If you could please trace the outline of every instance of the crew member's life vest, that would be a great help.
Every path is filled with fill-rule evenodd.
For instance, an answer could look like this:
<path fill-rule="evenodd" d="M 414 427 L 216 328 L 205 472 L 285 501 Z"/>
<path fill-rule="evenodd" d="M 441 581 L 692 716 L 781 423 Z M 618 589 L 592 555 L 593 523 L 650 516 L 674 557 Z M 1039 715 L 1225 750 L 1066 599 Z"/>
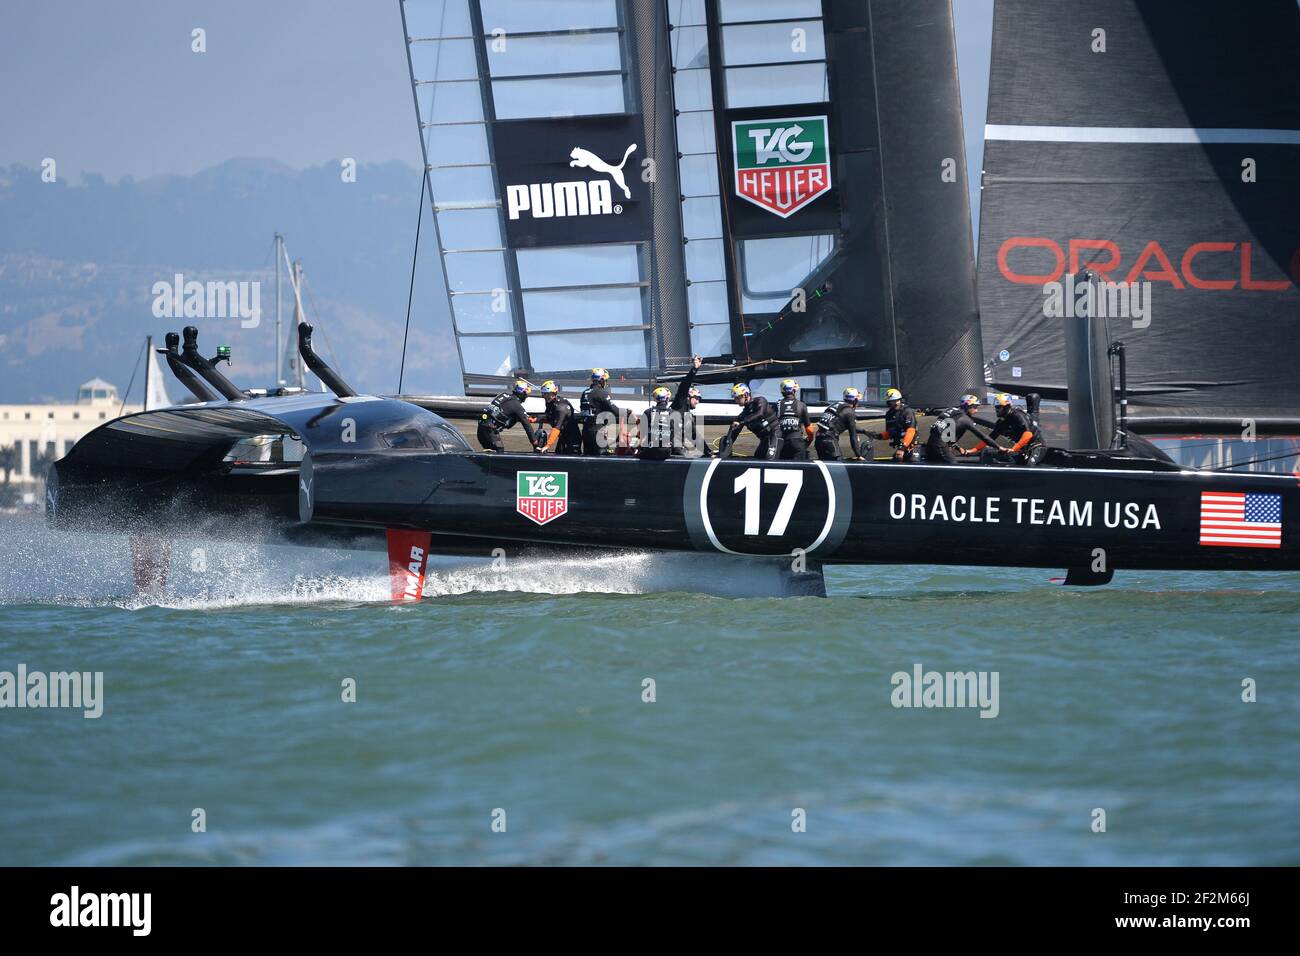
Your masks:
<path fill-rule="evenodd" d="M 500 431 L 508 427 L 513 423 L 513 419 L 503 408 L 504 403 L 513 397 L 512 392 L 503 392 L 497 396 L 483 409 L 482 420 L 495 431 Z"/>
<path fill-rule="evenodd" d="M 841 401 L 827 405 L 819 419 L 817 425 L 819 430 L 828 432 L 833 437 L 838 438 L 845 428 L 845 424 L 840 413 L 848 403 Z"/>
<path fill-rule="evenodd" d="M 803 427 L 801 408 L 802 402 L 797 398 L 782 398 L 777 407 L 777 421 L 779 429 L 783 436 L 803 431 Z"/>
<path fill-rule="evenodd" d="M 890 445 L 895 448 L 902 448 L 902 443 L 908 429 L 916 429 L 915 413 L 908 406 L 900 404 L 899 408 L 887 410 L 885 418 L 885 429 Z"/>
<path fill-rule="evenodd" d="M 655 407 L 647 410 L 647 433 L 644 439 L 646 447 L 668 449 L 673 448 L 673 424 L 677 414 L 669 407 L 661 408 Z"/>

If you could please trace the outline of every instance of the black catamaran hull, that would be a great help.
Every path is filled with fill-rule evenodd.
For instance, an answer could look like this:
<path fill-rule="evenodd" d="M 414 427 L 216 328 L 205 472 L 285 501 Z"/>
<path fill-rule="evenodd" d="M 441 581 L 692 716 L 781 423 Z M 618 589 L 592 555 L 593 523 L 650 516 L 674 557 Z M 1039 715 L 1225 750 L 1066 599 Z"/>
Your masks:
<path fill-rule="evenodd" d="M 1160 470 L 1133 459 L 1112 460 L 1109 467 L 976 467 L 825 462 L 773 462 L 742 458 L 652 461 L 607 456 L 595 458 L 473 453 L 439 416 L 403 400 L 315 395 L 198 405 L 124 417 L 97 428 L 51 469 L 46 512 L 54 523 L 75 529 L 184 536 L 245 537 L 332 548 L 393 528 L 432 534 L 432 553 L 489 553 L 496 546 L 662 550 L 824 564 L 934 564 L 1066 568 L 1079 583 L 1103 582 L 1117 569 L 1300 570 L 1300 481 L 1287 477 Z M 249 465 L 235 461 L 230 450 L 252 437 L 290 437 L 307 448 L 303 461 Z M 1221 503 L 1249 499 L 1257 521 L 1224 538 Z M 392 447 L 397 440 L 420 447 Z M 1100 453 L 1088 463 L 1107 463 Z"/>
<path fill-rule="evenodd" d="M 423 529 L 441 535 L 543 544 L 592 545 L 758 556 L 803 556 L 810 562 L 838 564 L 951 564 L 1059 568 L 1108 574 L 1116 569 L 1300 569 L 1300 482 L 1277 477 L 1084 469 L 965 467 L 824 462 L 769 462 L 750 459 L 649 461 L 504 455 L 433 456 L 412 454 L 375 461 L 331 455 L 305 461 L 299 490 L 301 517 L 310 522 Z M 1281 536 L 1251 532 L 1248 545 L 1202 544 L 1203 495 L 1280 495 Z"/>

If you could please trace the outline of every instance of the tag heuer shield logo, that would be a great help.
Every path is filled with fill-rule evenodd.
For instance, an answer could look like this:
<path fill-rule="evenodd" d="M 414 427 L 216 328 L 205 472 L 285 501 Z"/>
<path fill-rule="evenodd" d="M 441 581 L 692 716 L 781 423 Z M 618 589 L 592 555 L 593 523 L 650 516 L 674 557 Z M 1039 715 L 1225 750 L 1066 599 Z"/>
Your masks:
<path fill-rule="evenodd" d="M 732 122 L 732 128 L 736 194 L 741 197 L 783 218 L 787 218 L 832 188 L 829 155 L 828 121 L 826 115 L 778 119 L 766 119 Z"/>
<path fill-rule="evenodd" d="M 567 472 L 517 472 L 517 511 L 538 525 L 543 525 L 567 513 Z"/>

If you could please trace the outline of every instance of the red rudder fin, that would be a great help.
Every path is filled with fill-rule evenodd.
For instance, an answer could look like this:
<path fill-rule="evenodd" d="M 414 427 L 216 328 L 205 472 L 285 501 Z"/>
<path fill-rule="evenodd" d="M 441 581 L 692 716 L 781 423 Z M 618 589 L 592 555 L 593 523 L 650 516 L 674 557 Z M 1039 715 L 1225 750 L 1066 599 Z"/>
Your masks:
<path fill-rule="evenodd" d="M 387 546 L 392 600 L 396 602 L 406 602 L 419 601 L 422 596 L 431 537 L 431 532 L 387 529 Z"/>

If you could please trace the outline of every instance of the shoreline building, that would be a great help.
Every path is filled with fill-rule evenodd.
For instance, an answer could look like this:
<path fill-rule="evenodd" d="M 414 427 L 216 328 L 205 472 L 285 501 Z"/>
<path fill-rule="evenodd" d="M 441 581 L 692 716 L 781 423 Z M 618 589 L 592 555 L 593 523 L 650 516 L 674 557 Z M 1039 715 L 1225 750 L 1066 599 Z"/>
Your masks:
<path fill-rule="evenodd" d="M 143 410 L 140 404 L 122 405 L 116 386 L 98 377 L 79 385 L 75 402 L 68 403 L 24 404 L 0 405 L 0 454 L 10 453 L 3 463 L 12 467 L 8 477 L 9 483 L 28 484 L 42 480 L 44 476 L 36 473 L 42 455 L 60 458 L 88 432 L 110 420 Z"/>

